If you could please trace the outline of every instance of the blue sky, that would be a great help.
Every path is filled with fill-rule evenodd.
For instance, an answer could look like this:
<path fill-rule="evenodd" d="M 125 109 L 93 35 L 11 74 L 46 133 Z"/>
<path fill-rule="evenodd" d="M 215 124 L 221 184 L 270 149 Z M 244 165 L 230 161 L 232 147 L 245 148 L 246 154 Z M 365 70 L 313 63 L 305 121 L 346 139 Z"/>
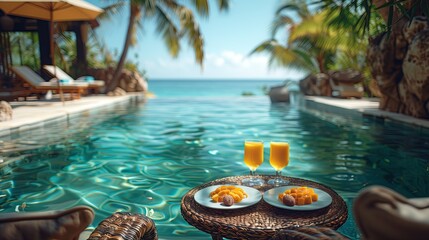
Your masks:
<path fill-rule="evenodd" d="M 162 38 L 155 32 L 153 21 L 147 21 L 143 24 L 144 29 L 138 33 L 138 43 L 129 51 L 128 58 L 138 60 L 139 66 L 145 69 L 150 79 L 273 79 L 279 79 L 283 80 L 288 78 L 297 79 L 302 77 L 301 73 L 281 68 L 268 68 L 268 56 L 264 54 L 257 54 L 249 56 L 250 51 L 257 45 L 270 37 L 270 24 L 280 0 L 231 0 L 231 6 L 229 12 L 219 12 L 214 5 L 215 1 L 211 0 L 212 7 L 209 18 L 198 18 L 205 43 L 204 47 L 205 51 L 204 69 L 195 63 L 193 50 L 184 42 L 178 58 L 172 58 L 163 43 Z M 96 30 L 99 35 L 111 49 L 121 53 L 128 17 L 128 10 L 124 10 L 121 14 L 110 20 L 101 22 L 101 26 Z M 100 8 L 107 5 L 113 1 L 87 0 Z M 278 40 L 284 40 L 283 36 Z"/>

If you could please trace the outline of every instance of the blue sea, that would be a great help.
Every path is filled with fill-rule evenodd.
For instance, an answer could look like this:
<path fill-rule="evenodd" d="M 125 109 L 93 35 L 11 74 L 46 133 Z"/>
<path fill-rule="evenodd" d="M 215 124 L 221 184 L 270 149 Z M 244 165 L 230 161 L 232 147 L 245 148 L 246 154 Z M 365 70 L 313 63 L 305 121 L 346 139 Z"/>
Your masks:
<path fill-rule="evenodd" d="M 284 81 L 280 80 L 227 80 L 163 80 L 157 79 L 157 80 L 148 80 L 149 87 L 149 91 L 159 97 L 226 97 L 241 96 L 246 93 L 255 95 L 256 96 L 260 96 L 264 95 L 264 89 L 274 85 L 279 85 Z"/>

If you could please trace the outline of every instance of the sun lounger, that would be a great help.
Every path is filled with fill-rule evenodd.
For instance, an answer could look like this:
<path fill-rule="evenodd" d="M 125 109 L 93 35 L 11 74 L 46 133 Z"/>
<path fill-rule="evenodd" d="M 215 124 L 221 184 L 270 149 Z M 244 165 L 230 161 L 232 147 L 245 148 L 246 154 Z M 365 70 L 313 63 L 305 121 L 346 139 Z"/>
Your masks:
<path fill-rule="evenodd" d="M 11 91 L 5 90 L 7 91 L 3 90 L 0 93 L 0 100 L 9 101 L 13 101 L 21 98 L 25 98 L 24 99 L 31 94 L 31 92 L 27 90 L 23 89 L 19 90 L 9 90 Z"/>
<path fill-rule="evenodd" d="M 91 208 L 84 206 L 78 206 L 70 209 L 59 211 L 29 212 L 22 212 L 2 213 L 0 216 L 0 229 L 1 235 L 0 239 L 7 240 L 21 240 L 32 239 L 36 240 L 49 239 L 73 240 L 78 239 L 80 233 L 86 229 L 89 224 L 94 220 L 94 213 Z"/>
<path fill-rule="evenodd" d="M 29 92 L 34 93 L 44 94 L 50 91 L 59 91 L 60 89 L 58 83 L 47 82 L 31 69 L 25 66 L 14 66 L 10 68 L 15 73 L 17 77 L 24 81 L 28 86 Z M 60 83 L 61 85 L 61 90 L 65 93 L 70 93 L 72 99 L 79 99 L 81 94 L 88 90 L 88 83 L 76 83 L 64 84 Z"/>
<path fill-rule="evenodd" d="M 89 87 L 89 88 L 93 89 L 97 91 L 102 87 L 104 87 L 105 83 L 103 80 L 94 80 L 93 77 L 89 76 L 83 76 L 76 79 L 74 79 L 60 68 L 58 66 L 48 65 L 44 65 L 43 68 L 48 74 L 57 79 L 62 80 L 69 83 L 81 82 L 88 83 Z"/>
<path fill-rule="evenodd" d="M 5 240 L 23 240 L 32 239 L 37 240 L 54 239 L 69 240 L 86 239 L 90 240 L 107 239 L 124 239 L 153 240 L 158 239 L 155 223 L 148 217 L 142 214 L 118 212 L 113 214 L 101 222 L 96 229 L 92 231 L 86 228 L 93 222 L 95 216 L 94 212 L 90 207 L 84 206 L 77 206 L 69 209 L 54 211 L 32 212 L 24 212 L 2 213 L 0 216 L 0 239 Z"/>
<path fill-rule="evenodd" d="M 388 239 L 397 240 L 408 239 L 419 240 L 428 239 L 429 233 L 429 197 L 417 198 L 407 198 L 399 193 L 389 188 L 378 185 L 372 185 L 360 191 L 354 201 L 353 210 L 353 214 L 355 218 L 355 223 L 361 231 L 361 235 L 362 239 Z"/>

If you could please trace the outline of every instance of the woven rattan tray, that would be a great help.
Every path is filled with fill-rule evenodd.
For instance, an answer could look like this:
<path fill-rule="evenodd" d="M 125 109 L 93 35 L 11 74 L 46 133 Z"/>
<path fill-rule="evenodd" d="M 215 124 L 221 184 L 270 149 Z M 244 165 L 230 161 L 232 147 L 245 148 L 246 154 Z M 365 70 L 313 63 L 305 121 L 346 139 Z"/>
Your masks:
<path fill-rule="evenodd" d="M 284 229 L 291 229 L 306 226 L 321 226 L 336 229 L 346 221 L 348 213 L 346 204 L 342 198 L 332 189 L 324 185 L 312 181 L 296 178 L 282 177 L 290 181 L 290 185 L 307 186 L 320 189 L 328 193 L 333 199 L 332 204 L 325 208 L 312 211 L 294 211 L 273 207 L 262 200 L 257 204 L 246 208 L 231 210 L 219 210 L 205 207 L 197 203 L 194 199 L 194 194 L 201 189 L 212 185 L 225 184 L 241 184 L 241 180 L 250 176 L 236 176 L 215 180 L 192 189 L 182 198 L 181 205 L 181 211 L 182 215 L 187 222 L 199 229 L 212 235 L 214 239 L 219 239 L 222 237 L 233 239 L 269 239 L 278 231 Z M 268 186 L 264 186 L 257 188 L 262 192 L 273 187 Z M 270 176 L 260 176 L 267 181 Z"/>

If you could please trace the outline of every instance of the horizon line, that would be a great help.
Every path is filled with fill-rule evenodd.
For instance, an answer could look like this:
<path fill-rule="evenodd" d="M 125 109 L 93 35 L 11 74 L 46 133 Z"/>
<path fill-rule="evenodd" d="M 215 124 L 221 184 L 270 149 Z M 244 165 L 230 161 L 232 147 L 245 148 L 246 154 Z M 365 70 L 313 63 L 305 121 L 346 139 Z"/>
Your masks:
<path fill-rule="evenodd" d="M 275 78 L 148 78 L 149 81 L 178 81 L 182 80 L 197 81 L 218 81 L 226 80 L 245 81 L 284 81 L 288 79 L 286 78 L 279 79 Z"/>

